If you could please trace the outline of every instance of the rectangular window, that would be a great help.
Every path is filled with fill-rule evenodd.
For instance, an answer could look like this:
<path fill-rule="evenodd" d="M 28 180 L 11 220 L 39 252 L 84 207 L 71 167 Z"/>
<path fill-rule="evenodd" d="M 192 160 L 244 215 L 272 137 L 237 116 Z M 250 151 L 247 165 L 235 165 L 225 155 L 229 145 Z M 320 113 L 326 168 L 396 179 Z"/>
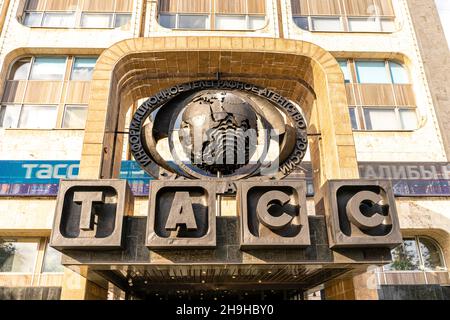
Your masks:
<path fill-rule="evenodd" d="M 0 109 L 0 128 L 8 129 L 11 128 L 17 128 L 18 126 L 19 119 L 20 115 L 21 107 L 20 105 L 10 105 L 6 106 L 1 106 Z"/>
<path fill-rule="evenodd" d="M 75 24 L 75 14 L 73 13 L 64 13 L 50 12 L 52 13 L 46 12 L 44 16 L 42 24 L 43 27 L 56 28 L 73 28 Z"/>
<path fill-rule="evenodd" d="M 374 84 L 386 84 L 391 83 L 389 76 L 387 72 L 386 65 L 385 61 L 356 61 L 355 64 L 359 83 Z"/>
<path fill-rule="evenodd" d="M 354 32 L 377 32 L 381 31 L 381 23 L 379 19 L 375 18 L 348 18 L 349 30 L 349 31 Z"/>
<path fill-rule="evenodd" d="M 312 29 L 315 31 L 331 31 L 329 32 L 338 31 L 343 31 L 341 20 L 339 17 L 313 17 L 312 20 Z"/>
<path fill-rule="evenodd" d="M 112 22 L 112 14 L 105 14 L 83 13 L 82 16 L 81 23 L 81 27 L 86 28 L 111 28 Z"/>
<path fill-rule="evenodd" d="M 25 13 L 23 20 L 24 25 L 30 27 L 40 27 L 42 23 L 42 21 L 43 13 L 39 12 L 29 12 Z"/>
<path fill-rule="evenodd" d="M 178 28 L 183 29 L 208 29 L 208 25 L 209 17 L 206 15 L 181 15 L 181 13 L 178 17 Z"/>
<path fill-rule="evenodd" d="M 384 131 L 397 130 L 401 130 L 402 128 L 397 118 L 396 114 L 395 109 L 373 108 L 364 108 L 364 113 L 366 128 L 367 130 Z"/>
<path fill-rule="evenodd" d="M 345 84 L 346 83 L 350 83 L 352 82 L 352 78 L 349 66 L 348 65 L 348 61 L 344 60 L 346 61 L 340 60 L 342 61 L 338 61 L 342 71 L 344 75 Z"/>
<path fill-rule="evenodd" d="M 32 68 L 30 79 L 33 80 L 63 80 L 64 78 L 66 66 L 66 57 L 37 57 L 34 62 Z"/>
<path fill-rule="evenodd" d="M 248 29 L 247 24 L 246 16 L 244 15 L 217 15 L 216 18 L 216 29 L 219 30 L 244 30 Z"/>
<path fill-rule="evenodd" d="M 356 108 L 349 108 L 351 123 L 353 131 L 354 130 L 358 130 L 359 128 L 358 121 L 357 117 Z"/>
<path fill-rule="evenodd" d="M 0 273 L 14 273 L 33 274 L 35 269 L 36 260 L 38 255 L 39 241 L 27 240 L 20 241 L 16 240 L 4 240 L 0 240 Z"/>
<path fill-rule="evenodd" d="M 42 272 L 45 273 L 62 273 L 64 272 L 64 268 L 61 263 L 62 255 L 60 252 L 52 248 L 48 245 L 47 245 L 44 258 Z"/>
<path fill-rule="evenodd" d="M 65 108 L 62 127 L 64 128 L 71 129 L 81 129 L 85 128 L 86 121 L 87 117 L 87 113 L 88 109 L 87 106 L 79 106 L 69 105 L 65 107 Z"/>
<path fill-rule="evenodd" d="M 88 81 L 92 79 L 92 75 L 97 61 L 97 58 L 96 58 L 79 57 L 75 58 L 73 67 L 70 80 L 73 80 Z"/>
<path fill-rule="evenodd" d="M 265 27 L 266 20 L 265 16 L 254 16 L 250 15 L 249 17 L 248 15 L 249 22 L 248 29 L 251 30 L 256 30 L 261 29 Z"/>
<path fill-rule="evenodd" d="M 41 106 L 23 105 L 20 117 L 19 124 L 19 128 L 36 129 L 50 129 L 55 128 L 56 124 L 57 116 L 57 106 Z"/>

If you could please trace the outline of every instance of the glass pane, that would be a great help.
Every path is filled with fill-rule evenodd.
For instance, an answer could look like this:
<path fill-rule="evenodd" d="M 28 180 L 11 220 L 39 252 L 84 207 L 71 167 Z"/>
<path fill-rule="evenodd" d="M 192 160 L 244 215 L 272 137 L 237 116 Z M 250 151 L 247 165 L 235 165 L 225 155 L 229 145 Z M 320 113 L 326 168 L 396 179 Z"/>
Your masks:
<path fill-rule="evenodd" d="M 70 128 L 81 129 L 85 128 L 85 125 L 87 116 L 87 112 L 88 110 L 86 106 L 66 106 L 62 128 Z"/>
<path fill-rule="evenodd" d="M 173 15 L 160 14 L 159 19 L 159 23 L 162 27 L 169 28 L 171 29 L 176 28 L 176 17 L 177 16 Z"/>
<path fill-rule="evenodd" d="M 117 28 L 125 26 L 129 24 L 131 20 L 131 14 L 116 14 L 115 20 L 114 27 Z"/>
<path fill-rule="evenodd" d="M 92 75 L 97 61 L 97 58 L 75 58 L 74 64 L 71 76 L 71 80 L 77 80 L 88 81 L 92 79 Z"/>
<path fill-rule="evenodd" d="M 210 29 L 207 25 L 208 20 L 208 16 L 202 15 L 179 15 L 179 23 L 178 27 L 182 29 Z"/>
<path fill-rule="evenodd" d="M 366 130 L 401 130 L 401 127 L 396 118 L 395 109 L 378 109 L 374 108 L 374 109 L 365 108 L 364 111 L 366 126 Z"/>
<path fill-rule="evenodd" d="M 46 251 L 45 254 L 43 266 L 43 270 L 41 271 L 48 273 L 62 273 L 64 272 L 64 268 L 61 264 L 61 262 L 62 254 L 56 250 L 47 245 Z"/>
<path fill-rule="evenodd" d="M 424 265 L 426 269 L 435 271 L 437 270 L 441 270 L 445 269 L 444 263 L 441 258 L 440 248 L 430 239 L 424 238 L 419 238 L 420 250 L 421 250 L 422 258 Z"/>
<path fill-rule="evenodd" d="M 250 30 L 256 30 L 264 28 L 266 23 L 266 19 L 265 16 L 249 16 L 249 26 L 248 26 Z"/>
<path fill-rule="evenodd" d="M 31 274 L 34 272 L 35 265 L 38 252 L 38 242 L 27 242 L 5 241 L 0 241 L 0 272 L 22 273 Z"/>
<path fill-rule="evenodd" d="M 400 111 L 399 109 L 401 124 L 402 122 L 402 129 L 407 130 L 414 130 L 418 129 L 418 123 L 416 111 L 412 109 L 401 109 Z"/>
<path fill-rule="evenodd" d="M 30 79 L 33 80 L 63 80 L 65 72 L 66 64 L 66 57 L 39 57 L 41 58 L 36 58 L 33 64 Z"/>
<path fill-rule="evenodd" d="M 349 28 L 350 31 L 355 32 L 377 32 L 381 31 L 381 25 L 379 19 L 371 18 L 348 18 Z"/>
<path fill-rule="evenodd" d="M 216 29 L 219 30 L 246 30 L 247 28 L 246 16 L 238 15 L 217 15 L 216 18 Z"/>
<path fill-rule="evenodd" d="M 27 80 L 28 78 L 29 69 L 31 64 L 31 60 L 32 59 L 28 58 L 26 59 L 22 59 L 14 63 L 11 69 L 10 73 L 9 80 Z"/>
<path fill-rule="evenodd" d="M 344 79 L 346 83 L 350 83 L 352 82 L 352 78 L 349 67 L 348 66 L 348 62 L 346 61 L 339 61 L 339 64 L 341 68 L 344 75 Z"/>
<path fill-rule="evenodd" d="M 410 83 L 408 73 L 406 69 L 400 64 L 393 62 L 389 62 L 392 77 L 393 83 L 398 84 L 408 84 Z"/>
<path fill-rule="evenodd" d="M 42 17 L 42 13 L 32 12 L 27 12 L 29 13 L 25 13 L 23 20 L 23 24 L 30 27 L 40 27 L 41 25 Z"/>
<path fill-rule="evenodd" d="M 390 19 L 382 19 L 381 22 L 382 31 L 385 32 L 394 32 L 395 30 L 395 21 Z"/>
<path fill-rule="evenodd" d="M 74 27 L 75 21 L 75 17 L 74 13 L 57 13 L 53 12 L 51 13 L 45 13 L 42 25 L 44 27 L 62 27 L 60 28 Z"/>
<path fill-rule="evenodd" d="M 356 61 L 356 69 L 359 83 L 387 84 L 391 82 L 389 78 L 386 70 L 386 66 L 384 61 Z"/>
<path fill-rule="evenodd" d="M 10 105 L 8 106 L 2 106 L 0 109 L 0 127 L 3 128 L 17 128 L 19 119 L 21 106 Z"/>
<path fill-rule="evenodd" d="M 312 29 L 315 31 L 342 31 L 342 25 L 340 19 L 341 18 L 335 17 L 337 18 L 332 17 L 332 18 L 313 17 L 312 20 Z"/>
<path fill-rule="evenodd" d="M 413 239 L 407 239 L 409 240 L 404 240 L 402 245 L 391 251 L 392 255 L 393 263 L 385 267 L 387 270 L 406 271 L 419 270 L 420 262 L 419 254 L 416 241 Z"/>
<path fill-rule="evenodd" d="M 84 14 L 82 15 L 81 26 L 84 28 L 111 28 L 112 22 L 112 14 Z"/>
<path fill-rule="evenodd" d="M 352 129 L 357 130 L 359 129 L 358 124 L 356 112 L 356 110 L 355 108 L 351 108 L 349 109 L 351 121 L 352 127 Z"/>
<path fill-rule="evenodd" d="M 44 129 L 50 129 L 55 128 L 57 116 L 57 106 L 37 106 L 23 105 L 22 112 L 20 117 L 19 126 L 21 128 Z"/>
<path fill-rule="evenodd" d="M 308 19 L 307 17 L 294 17 L 294 21 L 296 25 L 300 28 L 304 30 L 309 30 L 309 26 Z"/>

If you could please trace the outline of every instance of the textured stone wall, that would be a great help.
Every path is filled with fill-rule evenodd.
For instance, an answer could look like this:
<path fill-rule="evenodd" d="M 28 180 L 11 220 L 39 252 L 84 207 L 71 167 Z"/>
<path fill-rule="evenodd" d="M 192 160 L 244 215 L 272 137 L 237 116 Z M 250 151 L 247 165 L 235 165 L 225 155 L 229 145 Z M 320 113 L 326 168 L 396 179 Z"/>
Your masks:
<path fill-rule="evenodd" d="M 424 70 L 433 101 L 438 122 L 441 129 L 445 148 L 448 158 L 450 158 L 450 57 L 450 53 L 437 9 L 434 0 L 407 0 L 409 9 L 417 38 L 417 44 L 421 54 L 424 66 Z"/>

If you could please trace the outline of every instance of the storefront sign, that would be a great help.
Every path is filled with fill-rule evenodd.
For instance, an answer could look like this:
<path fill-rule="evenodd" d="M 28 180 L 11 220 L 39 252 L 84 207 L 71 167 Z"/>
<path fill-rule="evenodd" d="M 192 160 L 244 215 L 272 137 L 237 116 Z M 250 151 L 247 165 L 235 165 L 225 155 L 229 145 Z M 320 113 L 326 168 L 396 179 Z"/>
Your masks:
<path fill-rule="evenodd" d="M 450 163 L 431 163 L 427 164 L 409 163 L 360 163 L 359 168 L 362 179 L 386 179 L 392 182 L 394 193 L 396 197 L 437 196 L 450 196 Z M 79 161 L 0 161 L 0 196 L 30 196 L 53 197 L 57 196 L 60 179 L 74 179 L 78 176 L 79 166 Z M 135 161 L 123 161 L 120 179 L 127 180 L 135 197 L 143 197 L 148 196 L 150 189 L 150 181 L 154 179 L 143 171 Z M 311 197 L 314 193 L 312 181 L 312 168 L 310 163 L 303 163 L 301 166 L 305 173 L 307 184 L 307 196 Z"/>

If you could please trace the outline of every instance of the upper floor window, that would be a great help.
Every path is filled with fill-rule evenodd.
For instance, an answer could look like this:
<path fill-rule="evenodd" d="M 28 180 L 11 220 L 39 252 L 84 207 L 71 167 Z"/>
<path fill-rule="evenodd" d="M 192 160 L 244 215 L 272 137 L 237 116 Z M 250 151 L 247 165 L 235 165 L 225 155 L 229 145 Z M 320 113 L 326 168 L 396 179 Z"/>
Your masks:
<path fill-rule="evenodd" d="M 404 66 L 394 61 L 376 60 L 355 60 L 354 62 L 356 74 L 356 82 L 363 84 L 409 84 L 410 82 L 408 71 L 404 67 Z M 345 77 L 346 82 L 354 82 L 350 69 L 349 63 L 347 60 L 343 61 L 339 61 L 339 62 Z"/>
<path fill-rule="evenodd" d="M 389 265 L 384 267 L 386 270 L 395 271 L 444 271 L 446 268 L 441 250 L 433 239 L 426 237 L 421 237 L 417 237 L 404 239 L 403 244 L 392 251 L 393 262 Z"/>
<path fill-rule="evenodd" d="M 129 26 L 131 19 L 133 8 L 133 0 L 27 0 L 22 18 L 23 24 L 30 27 L 61 28 L 116 28 Z"/>
<path fill-rule="evenodd" d="M 265 0 L 160 0 L 158 9 L 159 15 L 158 19 L 161 26 L 172 29 L 214 30 L 256 30 L 265 27 L 266 15 Z"/>
<path fill-rule="evenodd" d="M 294 21 L 301 29 L 312 31 L 335 32 L 393 32 L 395 28 L 395 15 L 391 0 L 291 0 L 292 12 Z"/>
<path fill-rule="evenodd" d="M 415 99 L 408 71 L 403 65 L 395 61 L 387 60 L 357 60 L 350 59 L 338 61 L 342 70 L 347 89 L 347 94 L 349 102 L 349 111 L 353 130 L 380 131 L 407 131 L 416 130 L 419 124 Z"/>
<path fill-rule="evenodd" d="M 97 57 L 80 56 L 76 57 L 68 56 L 38 56 L 18 59 L 11 67 L 0 107 L 0 128 L 49 129 L 59 128 L 72 129 L 84 129 L 87 113 L 87 105 L 89 96 L 90 84 L 97 59 Z"/>

